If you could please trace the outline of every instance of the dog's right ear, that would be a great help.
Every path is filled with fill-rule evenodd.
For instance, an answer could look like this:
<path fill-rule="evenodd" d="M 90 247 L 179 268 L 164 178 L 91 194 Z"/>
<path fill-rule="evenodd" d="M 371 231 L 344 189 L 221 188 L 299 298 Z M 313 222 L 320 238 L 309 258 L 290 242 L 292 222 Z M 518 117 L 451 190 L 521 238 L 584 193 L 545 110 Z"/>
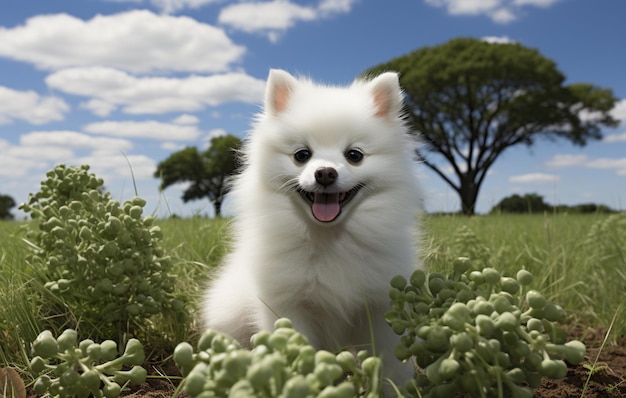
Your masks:
<path fill-rule="evenodd" d="M 271 69 L 267 81 L 264 106 L 267 113 L 274 115 L 280 114 L 287 108 L 290 97 L 295 87 L 298 83 L 297 79 L 287 72 L 279 69 Z"/>

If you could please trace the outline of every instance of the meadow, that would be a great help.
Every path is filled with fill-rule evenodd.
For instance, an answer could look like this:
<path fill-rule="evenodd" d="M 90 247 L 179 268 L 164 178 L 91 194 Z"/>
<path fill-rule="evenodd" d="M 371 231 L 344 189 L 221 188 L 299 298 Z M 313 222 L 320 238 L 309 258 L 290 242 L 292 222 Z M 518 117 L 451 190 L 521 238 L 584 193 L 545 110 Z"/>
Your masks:
<path fill-rule="evenodd" d="M 567 314 L 566 328 L 577 336 L 598 335 L 607 340 L 607 344 L 615 344 L 626 332 L 625 294 L 626 290 L 626 213 L 613 214 L 580 215 L 558 214 L 528 215 L 496 215 L 468 217 L 451 215 L 427 215 L 421 220 L 423 232 L 420 238 L 421 261 L 430 272 L 450 272 L 454 259 L 460 256 L 470 257 L 472 268 L 494 267 L 504 275 L 513 275 L 523 267 L 534 275 L 533 288 L 542 291 L 549 300 L 562 306 Z M 0 365 L 17 368 L 26 383 L 33 380 L 28 368 L 29 345 L 43 328 L 49 327 L 51 317 L 65 317 L 68 321 L 54 324 L 72 326 L 72 314 L 65 308 L 61 315 L 43 311 L 40 305 L 42 296 L 49 303 L 63 304 L 34 279 L 35 269 L 26 263 L 30 243 L 25 238 L 25 229 L 34 227 L 32 223 L 0 222 Z M 210 276 L 228 249 L 228 220 L 215 220 L 198 217 L 189 219 L 175 218 L 157 221 L 163 232 L 163 247 L 173 261 L 177 293 L 192 310 Z M 155 364 L 165 366 L 174 344 L 182 341 L 192 341 L 198 337 L 198 325 L 191 317 L 185 325 L 162 318 L 144 338 L 143 342 Z"/>

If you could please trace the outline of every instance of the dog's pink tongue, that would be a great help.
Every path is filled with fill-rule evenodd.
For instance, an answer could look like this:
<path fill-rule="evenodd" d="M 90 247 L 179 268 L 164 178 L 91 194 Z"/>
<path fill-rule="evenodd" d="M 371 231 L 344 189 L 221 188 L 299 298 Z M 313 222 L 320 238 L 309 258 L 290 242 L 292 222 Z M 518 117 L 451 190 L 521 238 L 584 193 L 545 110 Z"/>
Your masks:
<path fill-rule="evenodd" d="M 339 203 L 339 194 L 337 193 L 323 194 L 325 193 L 314 193 L 314 202 L 312 206 L 312 212 L 316 219 L 322 222 L 326 222 L 333 221 L 339 214 L 341 210 Z"/>

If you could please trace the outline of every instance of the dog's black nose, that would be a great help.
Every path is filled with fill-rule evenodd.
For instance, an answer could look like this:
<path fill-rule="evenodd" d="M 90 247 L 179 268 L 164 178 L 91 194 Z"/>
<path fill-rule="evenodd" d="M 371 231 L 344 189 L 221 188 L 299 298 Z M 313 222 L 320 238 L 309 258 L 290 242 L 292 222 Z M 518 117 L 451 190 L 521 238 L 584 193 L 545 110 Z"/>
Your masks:
<path fill-rule="evenodd" d="M 337 172 L 334 168 L 330 167 L 319 167 L 315 172 L 315 178 L 318 183 L 326 187 L 334 183 L 337 177 Z"/>

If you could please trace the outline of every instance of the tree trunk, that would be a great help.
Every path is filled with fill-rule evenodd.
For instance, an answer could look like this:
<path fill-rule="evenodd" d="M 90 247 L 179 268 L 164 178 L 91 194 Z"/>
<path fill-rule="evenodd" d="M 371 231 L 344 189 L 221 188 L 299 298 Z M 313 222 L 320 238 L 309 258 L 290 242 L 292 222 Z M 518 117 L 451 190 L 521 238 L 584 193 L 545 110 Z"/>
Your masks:
<path fill-rule="evenodd" d="M 464 215 L 470 216 L 475 214 L 475 207 L 479 191 L 480 185 L 475 182 L 473 176 L 467 174 L 463 174 L 460 179 L 460 186 L 459 193 L 461 201 L 461 210 Z"/>
<path fill-rule="evenodd" d="M 215 218 L 221 218 L 221 212 L 222 202 L 222 198 L 220 197 L 218 197 L 214 202 Z"/>

